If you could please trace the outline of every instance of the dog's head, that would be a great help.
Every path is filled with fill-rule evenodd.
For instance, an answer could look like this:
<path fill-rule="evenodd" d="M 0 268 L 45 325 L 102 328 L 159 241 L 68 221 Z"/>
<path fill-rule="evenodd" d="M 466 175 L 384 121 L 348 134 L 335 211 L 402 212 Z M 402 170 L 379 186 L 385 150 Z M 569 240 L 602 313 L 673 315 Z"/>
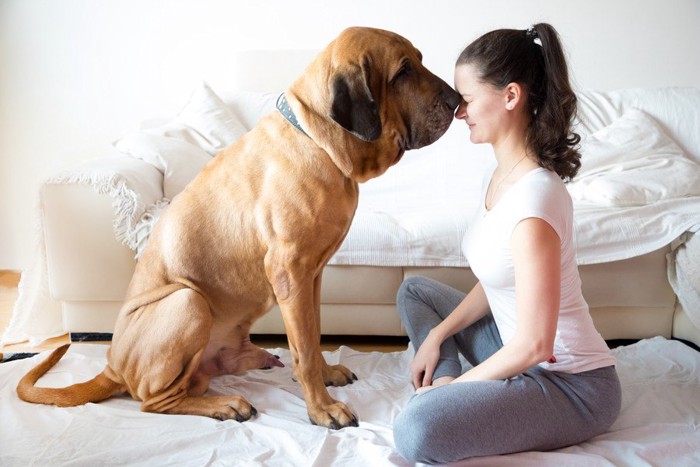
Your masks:
<path fill-rule="evenodd" d="M 397 34 L 379 29 L 354 27 L 345 30 L 324 50 L 287 92 L 296 106 L 302 125 L 315 142 L 325 150 L 344 174 L 360 182 L 380 175 L 399 160 L 406 150 L 419 148 L 435 142 L 448 129 L 461 98 L 450 86 L 423 66 L 421 53 L 406 39 Z"/>

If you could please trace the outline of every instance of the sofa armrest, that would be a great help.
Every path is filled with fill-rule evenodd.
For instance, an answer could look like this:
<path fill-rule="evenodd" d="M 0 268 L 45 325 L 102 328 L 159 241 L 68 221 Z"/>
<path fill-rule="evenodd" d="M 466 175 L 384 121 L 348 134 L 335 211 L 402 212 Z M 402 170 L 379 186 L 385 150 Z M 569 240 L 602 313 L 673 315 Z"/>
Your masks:
<path fill-rule="evenodd" d="M 93 301 L 110 300 L 122 300 L 131 275 L 135 266 L 134 253 L 130 248 L 118 241 L 114 233 L 112 201 L 109 195 L 96 193 L 89 185 L 71 184 L 47 184 L 42 187 L 40 196 L 43 209 L 43 224 L 46 249 L 49 288 L 52 298 L 63 301 L 89 300 Z"/>
<path fill-rule="evenodd" d="M 40 194 L 50 294 L 54 299 L 62 301 L 122 301 L 135 265 L 134 252 L 129 246 L 130 232 L 148 207 L 162 198 L 162 174 L 151 165 L 137 159 L 122 157 L 91 160 L 71 167 L 52 178 L 42 186 Z"/>

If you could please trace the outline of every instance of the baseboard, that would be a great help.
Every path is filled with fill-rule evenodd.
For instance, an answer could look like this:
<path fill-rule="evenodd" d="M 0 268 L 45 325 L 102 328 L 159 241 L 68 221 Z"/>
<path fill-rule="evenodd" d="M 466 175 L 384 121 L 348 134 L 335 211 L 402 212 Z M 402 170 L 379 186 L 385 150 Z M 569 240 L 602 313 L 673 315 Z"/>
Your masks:
<path fill-rule="evenodd" d="M 700 352 L 700 347 L 694 343 L 690 341 L 684 339 L 676 338 L 672 338 L 672 340 L 675 340 L 680 342 L 690 347 L 699 352 Z"/>
<path fill-rule="evenodd" d="M 610 340 L 606 340 L 606 343 L 610 349 L 613 349 L 620 346 L 624 346 L 631 345 L 636 343 L 640 340 L 638 339 L 608 339 Z"/>
<path fill-rule="evenodd" d="M 16 353 L 0 353 L 0 363 L 4 363 L 17 360 L 23 359 L 30 358 L 38 354 L 34 352 L 18 352 Z"/>
<path fill-rule="evenodd" d="M 633 344 L 637 342 L 642 339 L 613 339 L 609 340 L 605 340 L 609 348 L 612 349 L 619 346 L 625 346 Z M 700 348 L 692 342 L 687 340 L 673 337 L 675 338 L 669 339 L 680 342 L 686 345 L 695 350 L 700 352 Z"/>
<path fill-rule="evenodd" d="M 83 342 L 110 342 L 112 339 L 113 333 L 96 333 L 94 332 L 90 333 L 70 332 L 70 341 L 74 343 Z"/>

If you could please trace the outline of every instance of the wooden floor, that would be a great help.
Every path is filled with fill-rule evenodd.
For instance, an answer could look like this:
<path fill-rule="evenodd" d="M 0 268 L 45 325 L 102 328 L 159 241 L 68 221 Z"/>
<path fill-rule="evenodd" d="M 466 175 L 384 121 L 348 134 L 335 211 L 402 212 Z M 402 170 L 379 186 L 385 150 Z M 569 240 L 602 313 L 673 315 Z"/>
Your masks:
<path fill-rule="evenodd" d="M 405 350 L 409 341 L 404 337 L 368 337 L 346 336 L 324 336 L 322 340 L 322 350 L 334 350 L 343 344 L 360 351 L 375 351 L 388 352 Z M 17 287 L 20 277 L 19 273 L 12 271 L 0 270 L 0 331 L 4 331 L 10 321 L 13 307 L 18 295 Z M 0 354 L 5 353 L 38 352 L 52 349 L 69 342 L 71 342 L 67 335 L 46 341 L 37 347 L 32 347 L 25 344 L 17 344 L 0 347 Z M 288 348 L 285 336 L 253 336 L 253 341 L 258 345 L 265 348 Z"/>

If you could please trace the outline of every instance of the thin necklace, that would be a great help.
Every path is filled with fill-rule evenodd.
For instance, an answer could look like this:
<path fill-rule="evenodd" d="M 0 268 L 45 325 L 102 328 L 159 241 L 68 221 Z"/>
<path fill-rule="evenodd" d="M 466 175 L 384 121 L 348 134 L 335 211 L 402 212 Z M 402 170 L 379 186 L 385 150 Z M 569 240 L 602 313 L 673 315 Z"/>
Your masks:
<path fill-rule="evenodd" d="M 501 178 L 501 179 L 494 189 L 491 194 L 491 200 L 492 202 L 494 197 L 495 197 L 499 190 L 502 184 L 513 172 L 518 165 L 526 158 L 527 154 L 525 154 L 521 159 L 516 162 L 505 176 Z M 490 205 L 492 203 L 488 203 L 488 199 L 486 203 Z M 491 205 L 491 209 L 493 206 Z"/>

